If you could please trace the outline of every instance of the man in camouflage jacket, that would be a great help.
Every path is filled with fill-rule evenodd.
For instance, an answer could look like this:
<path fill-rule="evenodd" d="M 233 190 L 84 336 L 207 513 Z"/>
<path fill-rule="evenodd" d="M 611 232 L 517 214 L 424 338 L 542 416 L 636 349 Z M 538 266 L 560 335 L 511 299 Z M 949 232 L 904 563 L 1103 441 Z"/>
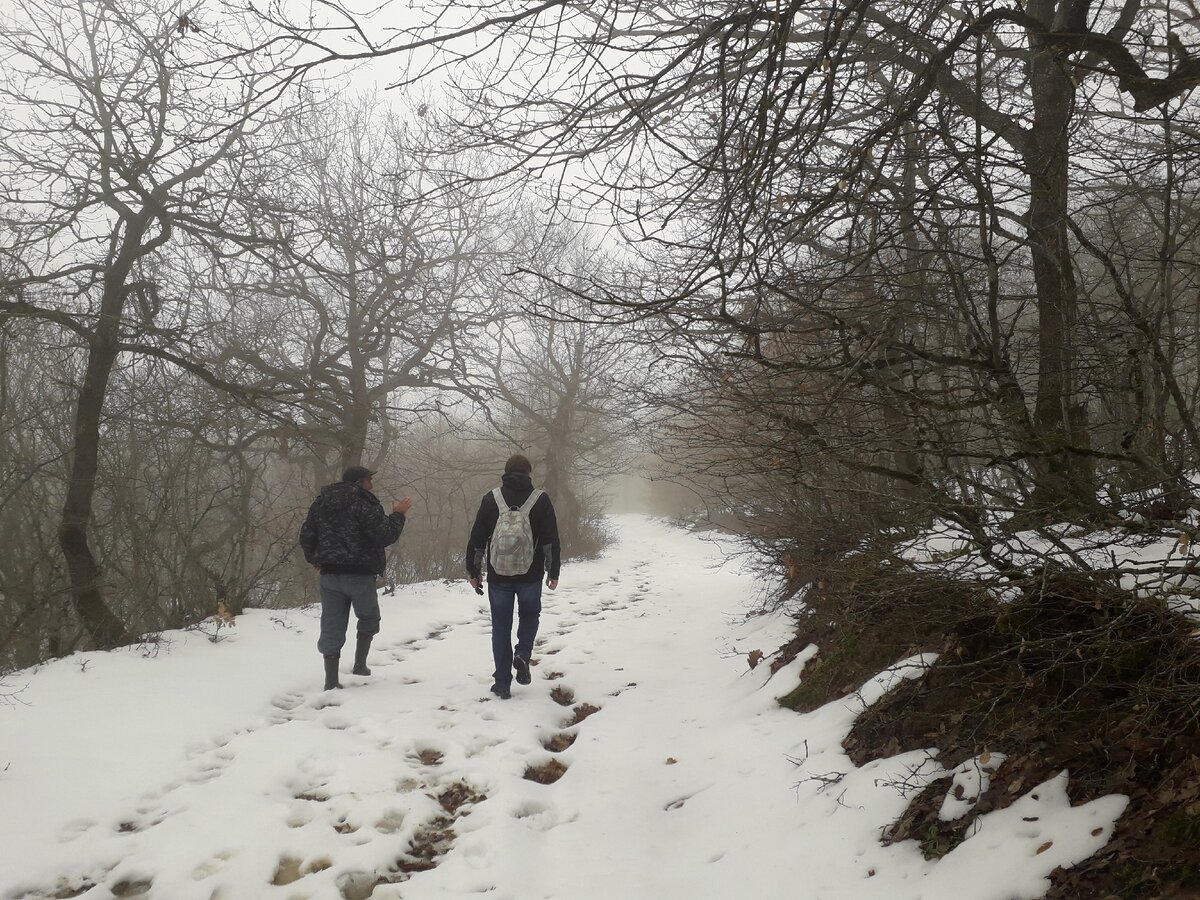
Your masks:
<path fill-rule="evenodd" d="M 326 486 L 312 504 L 300 532 L 299 542 L 307 562 L 319 570 L 322 611 L 318 649 L 324 658 L 326 690 L 339 688 L 338 671 L 341 650 L 345 643 L 350 610 L 354 609 L 357 619 L 357 639 L 353 674 L 370 675 L 366 660 L 373 636 L 379 632 L 380 613 L 375 580 L 385 569 L 385 548 L 398 540 L 412 502 L 408 496 L 394 503 L 389 516 L 372 491 L 374 471 L 357 465 L 345 469 L 341 481 Z"/>

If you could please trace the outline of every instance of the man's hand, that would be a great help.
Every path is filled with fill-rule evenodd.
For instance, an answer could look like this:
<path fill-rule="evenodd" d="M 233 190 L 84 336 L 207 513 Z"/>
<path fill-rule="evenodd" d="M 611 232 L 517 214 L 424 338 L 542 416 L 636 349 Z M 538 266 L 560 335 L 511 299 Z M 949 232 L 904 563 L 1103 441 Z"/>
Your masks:
<path fill-rule="evenodd" d="M 469 583 L 475 592 L 477 594 L 482 595 L 483 591 L 481 585 L 481 579 L 478 577 L 472 577 L 468 579 Z"/>
<path fill-rule="evenodd" d="M 548 578 L 546 584 L 549 590 L 553 591 L 557 588 L 558 584 L 558 578 Z"/>
<path fill-rule="evenodd" d="M 392 512 L 406 515 L 412 507 L 412 500 L 408 497 L 404 497 L 403 499 L 393 502 Z"/>
<path fill-rule="evenodd" d="M 317 572 L 319 573 L 321 570 L 321 566 L 318 564 L 312 564 L 312 568 Z"/>

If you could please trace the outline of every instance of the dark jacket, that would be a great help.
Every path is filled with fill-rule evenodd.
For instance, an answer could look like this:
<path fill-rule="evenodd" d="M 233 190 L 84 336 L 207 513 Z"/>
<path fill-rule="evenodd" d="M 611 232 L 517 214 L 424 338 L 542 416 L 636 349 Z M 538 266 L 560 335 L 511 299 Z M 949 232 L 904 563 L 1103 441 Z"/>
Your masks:
<path fill-rule="evenodd" d="M 540 582 L 543 571 L 551 579 L 559 578 L 560 562 L 560 545 L 555 513 L 550 497 L 543 493 L 530 510 L 530 522 L 535 547 L 533 560 L 529 570 L 523 575 L 505 576 L 495 573 L 489 561 L 487 580 L 493 584 Z M 487 547 L 499 517 L 499 511 L 493 495 L 490 491 L 483 497 L 471 531 L 466 553 L 466 570 L 471 578 L 480 578 L 483 563 L 487 558 Z M 528 499 L 534 488 L 530 476 L 522 473 L 507 473 L 502 477 L 501 494 L 509 507 L 519 507 Z"/>
<path fill-rule="evenodd" d="M 318 566 L 326 573 L 382 575 L 385 569 L 385 548 L 398 540 L 405 523 L 405 516 L 400 513 L 385 514 L 383 506 L 373 493 L 354 483 L 339 482 L 325 486 L 311 505 L 306 519 L 300 531 L 299 542 L 307 562 Z"/>

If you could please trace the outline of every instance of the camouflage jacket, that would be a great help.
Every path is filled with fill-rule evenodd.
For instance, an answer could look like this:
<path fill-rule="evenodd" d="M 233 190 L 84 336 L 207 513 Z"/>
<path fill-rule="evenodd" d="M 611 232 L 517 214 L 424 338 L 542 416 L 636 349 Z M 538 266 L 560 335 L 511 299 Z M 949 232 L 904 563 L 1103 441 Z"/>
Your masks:
<path fill-rule="evenodd" d="M 405 516 L 400 513 L 385 514 L 383 506 L 373 493 L 356 484 L 339 482 L 325 486 L 311 505 L 299 536 L 299 542 L 307 562 L 321 567 L 323 572 L 333 572 L 382 575 L 385 568 L 385 548 L 398 540 L 405 523 Z"/>

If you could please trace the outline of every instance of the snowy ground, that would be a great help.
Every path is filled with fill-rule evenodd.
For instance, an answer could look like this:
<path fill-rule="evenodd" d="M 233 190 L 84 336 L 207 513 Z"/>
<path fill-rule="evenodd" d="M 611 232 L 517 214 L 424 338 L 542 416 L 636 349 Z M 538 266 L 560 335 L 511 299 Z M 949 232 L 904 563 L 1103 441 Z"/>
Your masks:
<path fill-rule="evenodd" d="M 533 682 L 506 702 L 490 699 L 490 655 L 485 607 L 464 583 L 408 586 L 383 600 L 384 625 L 371 656 L 372 678 L 342 677 L 346 690 L 321 693 L 315 610 L 246 613 L 214 643 L 201 632 L 173 633 L 159 650 L 79 654 L 6 679 L 18 701 L 0 707 L 0 898 L 123 897 L 195 900 L 446 898 L 481 895 L 498 900 L 583 900 L 759 897 L 993 900 L 1040 896 L 1052 868 L 1081 860 L 1104 844 L 1126 801 L 1116 796 L 1071 808 L 1061 775 L 984 818 L 975 834 L 939 862 L 926 861 L 911 843 L 882 847 L 878 836 L 906 805 L 895 784 L 949 776 L 916 752 L 854 769 L 839 745 L 859 710 L 896 678 L 920 676 L 922 660 L 916 658 L 865 687 L 861 695 L 802 716 L 780 708 L 773 699 L 795 686 L 800 659 L 769 679 L 765 663 L 750 672 L 745 655 L 756 648 L 769 654 L 787 638 L 786 619 L 744 616 L 760 587 L 714 544 L 644 517 L 622 517 L 623 542 L 599 561 L 565 566 L 559 591 L 547 594 Z M 987 780 L 985 758 L 953 772 L 959 798 Z M 550 785 L 524 779 L 526 770 L 556 760 L 568 768 Z M 544 746 L 563 734 L 574 743 L 556 752 Z M 556 686 L 574 694 L 566 706 L 551 697 Z M 571 725 L 582 703 L 600 710 Z M 952 797 L 943 813 L 963 811 Z"/>
<path fill-rule="evenodd" d="M 1200 552 L 1187 534 L 1179 531 L 1131 528 L 1092 530 L 1077 525 L 1061 524 L 1037 530 L 1005 534 L 998 527 L 991 529 L 996 541 L 989 549 L 993 555 L 1020 570 L 1033 571 L 1050 561 L 1067 570 L 1108 571 L 1116 575 L 1122 589 L 1165 598 L 1178 612 L 1200 616 L 1200 578 L 1195 573 Z M 898 546 L 901 556 L 928 569 L 959 578 L 1001 582 L 997 570 L 973 547 L 971 537 L 956 524 L 942 521 L 917 537 Z M 1189 510 L 1185 523 L 1193 527 L 1200 525 L 1200 510 Z M 1145 526 L 1140 516 L 1129 516 L 1130 521 Z M 1006 593 L 1011 598 L 1019 596 L 1018 589 Z"/>

